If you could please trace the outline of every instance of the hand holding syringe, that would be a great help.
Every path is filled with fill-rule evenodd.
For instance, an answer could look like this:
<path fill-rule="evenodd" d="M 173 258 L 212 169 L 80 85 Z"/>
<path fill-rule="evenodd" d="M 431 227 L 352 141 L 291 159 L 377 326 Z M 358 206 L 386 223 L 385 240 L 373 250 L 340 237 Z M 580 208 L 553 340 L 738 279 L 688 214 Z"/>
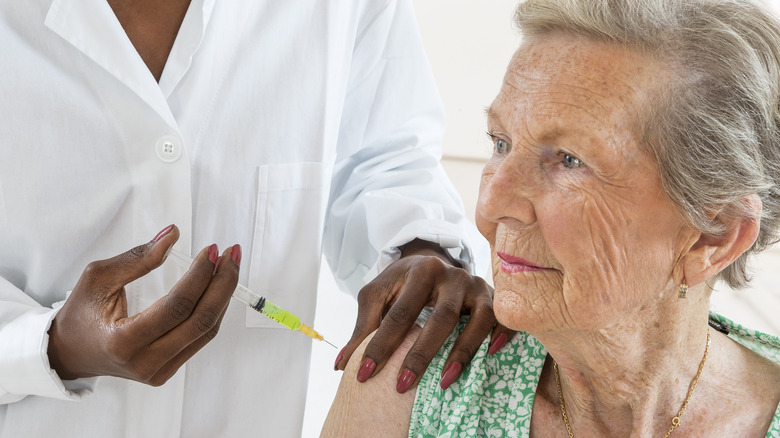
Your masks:
<path fill-rule="evenodd" d="M 302 323 L 300 318 L 285 310 L 263 297 L 253 292 L 241 284 L 238 284 L 232 296 L 243 303 L 280 324 L 294 331 L 298 331 L 314 339 L 323 341 L 336 348 L 337 347 L 323 338 L 320 334 L 310 327 Z M 188 265 L 193 262 L 193 258 L 175 249 L 171 249 L 169 255 L 181 262 Z"/>

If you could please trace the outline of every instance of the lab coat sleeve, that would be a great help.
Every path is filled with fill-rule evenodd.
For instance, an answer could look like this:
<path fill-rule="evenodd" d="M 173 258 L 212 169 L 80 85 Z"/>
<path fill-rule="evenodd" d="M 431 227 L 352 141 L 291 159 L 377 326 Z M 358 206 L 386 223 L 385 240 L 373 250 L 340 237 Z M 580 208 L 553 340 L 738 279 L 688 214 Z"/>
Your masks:
<path fill-rule="evenodd" d="M 13 403 L 29 395 L 75 400 L 92 393 L 96 382 L 95 378 L 74 380 L 63 382 L 50 367 L 47 354 L 48 340 L 48 330 L 61 303 L 55 305 L 53 309 L 41 306 L 4 278 L 0 277 L 0 404 Z"/>
<path fill-rule="evenodd" d="M 359 30 L 353 54 L 349 88 L 345 100 L 325 234 L 324 253 L 340 287 L 354 293 L 400 256 L 398 247 L 416 238 L 438 243 L 473 273 L 482 274 L 487 272 L 488 254 L 486 242 L 464 215 L 462 202 L 440 164 L 444 116 L 442 105 L 417 27 L 411 0 L 389 1 L 380 11 L 364 19 L 367 24 Z"/>

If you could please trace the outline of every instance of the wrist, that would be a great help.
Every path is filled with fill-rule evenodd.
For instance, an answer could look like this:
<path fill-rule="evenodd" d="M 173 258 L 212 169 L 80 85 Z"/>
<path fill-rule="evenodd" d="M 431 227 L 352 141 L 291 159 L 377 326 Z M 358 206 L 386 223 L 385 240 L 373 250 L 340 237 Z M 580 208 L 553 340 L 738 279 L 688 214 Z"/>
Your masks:
<path fill-rule="evenodd" d="M 401 254 L 401 258 L 412 256 L 434 256 L 451 265 L 457 267 L 462 268 L 461 263 L 451 256 L 448 251 L 444 249 L 438 244 L 428 241 L 420 239 L 415 239 L 400 247 Z"/>

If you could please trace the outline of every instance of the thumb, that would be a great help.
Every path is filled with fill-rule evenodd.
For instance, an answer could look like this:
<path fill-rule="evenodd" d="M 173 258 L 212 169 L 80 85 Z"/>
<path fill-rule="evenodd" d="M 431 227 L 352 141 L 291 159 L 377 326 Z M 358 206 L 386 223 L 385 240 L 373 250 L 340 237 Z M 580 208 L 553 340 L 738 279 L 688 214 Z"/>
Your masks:
<path fill-rule="evenodd" d="M 140 245 L 112 258 L 98 262 L 102 272 L 104 281 L 113 285 L 117 288 L 123 287 L 127 284 L 147 274 L 162 264 L 169 250 L 179 237 L 179 229 L 174 225 L 170 225 L 158 233 L 150 242 Z"/>

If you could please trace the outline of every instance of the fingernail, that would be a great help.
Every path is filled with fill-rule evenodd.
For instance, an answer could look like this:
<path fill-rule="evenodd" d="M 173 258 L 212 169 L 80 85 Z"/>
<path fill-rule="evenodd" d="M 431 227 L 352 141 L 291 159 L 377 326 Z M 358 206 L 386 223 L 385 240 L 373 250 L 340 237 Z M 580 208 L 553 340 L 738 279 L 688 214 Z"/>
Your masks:
<path fill-rule="evenodd" d="M 443 389 L 447 389 L 451 384 L 455 382 L 459 376 L 462 369 L 461 363 L 457 362 L 451 362 L 447 368 L 440 382 L 440 387 Z"/>
<path fill-rule="evenodd" d="M 398 393 L 402 394 L 409 390 L 409 389 L 416 379 L 416 374 L 408 369 L 404 369 L 399 378 L 397 384 L 396 389 Z"/>
<path fill-rule="evenodd" d="M 218 252 L 218 248 L 216 244 L 212 244 L 209 248 L 209 253 L 208 255 L 211 262 L 216 266 L 218 262 L 218 256 L 219 258 Z"/>
<path fill-rule="evenodd" d="M 346 345 L 344 348 L 343 347 L 337 356 L 337 357 L 334 364 L 334 370 L 338 370 L 338 365 L 342 358 L 346 349 Z"/>
<path fill-rule="evenodd" d="M 152 241 L 153 243 L 158 241 L 161 239 L 171 231 L 174 225 L 172 224 L 162 230 L 154 237 Z"/>
<path fill-rule="evenodd" d="M 236 244 L 232 247 L 231 252 L 231 256 L 233 260 L 235 263 L 240 265 L 242 254 L 241 250 L 241 246 L 238 244 Z"/>
<path fill-rule="evenodd" d="M 492 355 L 496 353 L 505 343 L 507 339 L 507 335 L 505 333 L 501 333 L 493 342 L 490 346 L 488 352 L 488 354 Z"/>
<path fill-rule="evenodd" d="M 358 371 L 357 376 L 357 380 L 362 383 L 368 380 L 368 379 L 372 374 L 376 367 L 376 363 L 370 358 L 365 358 Z"/>

